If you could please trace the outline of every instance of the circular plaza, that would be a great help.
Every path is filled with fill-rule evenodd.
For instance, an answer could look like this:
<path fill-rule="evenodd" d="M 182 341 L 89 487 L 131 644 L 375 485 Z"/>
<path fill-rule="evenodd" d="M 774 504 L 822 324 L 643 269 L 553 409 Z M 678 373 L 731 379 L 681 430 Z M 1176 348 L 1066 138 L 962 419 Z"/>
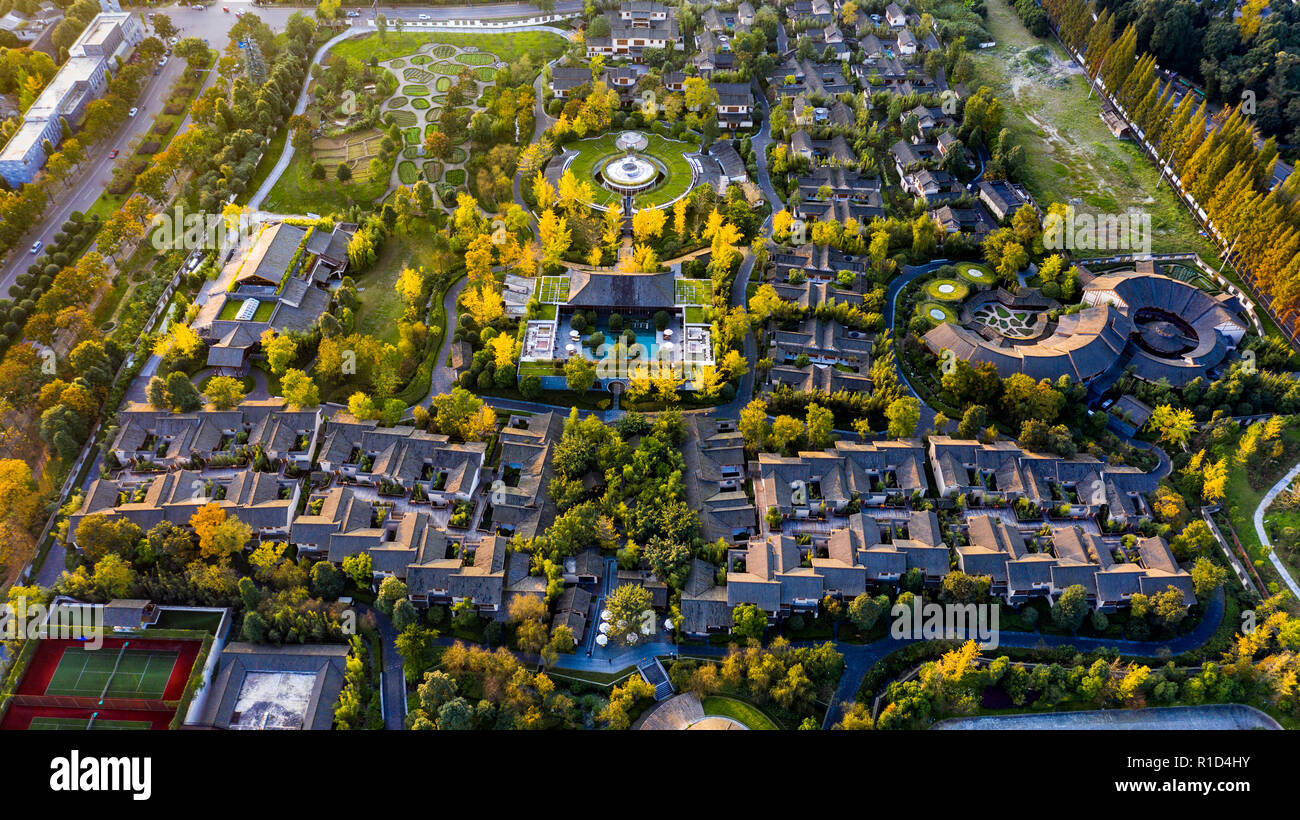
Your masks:
<path fill-rule="evenodd" d="M 592 206 L 603 209 L 620 202 L 623 197 L 633 196 L 635 207 L 664 207 L 689 192 L 697 183 L 698 175 L 696 165 L 686 157 L 697 149 L 690 143 L 668 139 L 657 134 L 638 131 L 621 131 L 577 141 L 566 148 L 571 154 L 566 161 L 564 170 L 571 171 L 579 181 L 591 181 L 593 190 Z"/>

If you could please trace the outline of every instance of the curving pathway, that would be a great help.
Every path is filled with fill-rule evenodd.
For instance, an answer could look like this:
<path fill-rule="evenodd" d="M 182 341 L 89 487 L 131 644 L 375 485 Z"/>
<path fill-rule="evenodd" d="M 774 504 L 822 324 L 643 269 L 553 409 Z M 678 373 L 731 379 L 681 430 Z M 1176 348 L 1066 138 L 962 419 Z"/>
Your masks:
<path fill-rule="evenodd" d="M 1300 600 L 1300 586 L 1277 555 L 1264 526 L 1264 515 L 1276 497 L 1293 483 L 1300 474 L 1300 463 L 1298 463 L 1290 471 L 1271 487 L 1261 500 L 1253 514 L 1254 527 L 1261 544 L 1268 548 L 1268 556 L 1275 569 L 1282 578 L 1293 595 Z"/>

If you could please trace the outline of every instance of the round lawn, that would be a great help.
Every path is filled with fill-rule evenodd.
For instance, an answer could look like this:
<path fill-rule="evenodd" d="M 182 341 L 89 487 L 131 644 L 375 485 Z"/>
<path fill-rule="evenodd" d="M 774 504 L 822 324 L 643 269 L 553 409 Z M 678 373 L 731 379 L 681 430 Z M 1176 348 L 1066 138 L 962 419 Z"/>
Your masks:
<path fill-rule="evenodd" d="M 468 156 L 466 150 L 458 146 L 454 146 L 451 150 L 447 161 L 451 164 L 456 164 L 465 162 Z"/>
<path fill-rule="evenodd" d="M 419 146 L 408 146 L 403 149 L 403 157 L 407 159 L 419 159 Z"/>
<path fill-rule="evenodd" d="M 427 109 L 431 106 L 428 100 L 421 98 L 417 98 L 411 101 L 412 107 L 417 110 L 422 110 Z"/>
<path fill-rule="evenodd" d="M 430 93 L 430 89 L 425 85 L 416 84 L 403 86 L 401 90 L 403 94 L 413 97 L 427 97 Z"/>
<path fill-rule="evenodd" d="M 422 65 L 431 62 L 431 58 L 427 55 L 418 55 L 410 59 L 411 64 L 416 65 Z"/>
<path fill-rule="evenodd" d="M 451 185 L 455 186 L 464 185 L 466 178 L 466 173 L 465 169 L 455 168 L 446 171 L 445 178 L 445 182 Z"/>
<path fill-rule="evenodd" d="M 919 314 L 926 318 L 931 324 L 936 325 L 946 322 L 957 323 L 957 315 L 948 307 L 940 303 L 927 301 L 918 305 L 917 309 Z"/>
<path fill-rule="evenodd" d="M 991 269 L 982 264 L 970 262 L 961 262 L 955 266 L 960 277 L 976 285 L 991 286 L 996 283 L 996 277 Z"/>
<path fill-rule="evenodd" d="M 414 163 L 409 161 L 403 160 L 398 165 L 397 170 L 399 179 L 402 183 L 407 185 L 412 184 L 419 179 L 419 171 Z"/>
<path fill-rule="evenodd" d="M 447 92 L 453 84 L 451 78 L 446 76 L 438 76 L 434 82 L 434 88 L 440 92 Z"/>
<path fill-rule="evenodd" d="M 387 106 L 392 109 L 399 109 L 405 107 L 408 103 L 408 98 L 403 96 L 394 96 L 387 101 Z"/>
<path fill-rule="evenodd" d="M 477 66 L 490 65 L 496 61 L 495 56 L 488 53 L 476 52 L 474 53 L 463 53 L 456 56 L 456 61 L 465 65 L 472 66 Z"/>
<path fill-rule="evenodd" d="M 963 301 L 969 293 L 970 287 L 963 282 L 953 279 L 935 279 L 925 285 L 925 291 L 930 298 L 942 301 L 957 302 Z"/>

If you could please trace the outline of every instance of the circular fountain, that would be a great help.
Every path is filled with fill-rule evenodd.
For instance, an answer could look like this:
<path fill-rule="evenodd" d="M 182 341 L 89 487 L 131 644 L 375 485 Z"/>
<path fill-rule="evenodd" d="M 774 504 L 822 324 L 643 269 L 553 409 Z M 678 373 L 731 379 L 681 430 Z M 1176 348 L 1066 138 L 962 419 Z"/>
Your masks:
<path fill-rule="evenodd" d="M 634 130 L 620 134 L 615 140 L 615 147 L 622 153 L 604 161 L 599 167 L 596 174 L 598 181 L 606 188 L 622 195 L 636 194 L 648 190 L 666 177 L 666 171 L 657 160 L 644 153 L 649 143 L 647 136 Z"/>

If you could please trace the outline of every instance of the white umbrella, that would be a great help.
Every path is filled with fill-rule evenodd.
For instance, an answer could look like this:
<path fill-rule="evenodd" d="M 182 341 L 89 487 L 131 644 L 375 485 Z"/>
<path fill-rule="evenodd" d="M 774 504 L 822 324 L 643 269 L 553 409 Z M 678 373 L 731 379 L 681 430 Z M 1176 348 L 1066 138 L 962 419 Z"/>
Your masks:
<path fill-rule="evenodd" d="M 635 644 L 637 640 L 637 635 L 634 633 L 630 633 L 626 636 L 626 640 L 628 644 Z"/>
<path fill-rule="evenodd" d="M 666 338 L 671 338 L 673 335 L 673 329 L 665 329 L 663 332 L 663 336 Z"/>
<path fill-rule="evenodd" d="M 601 612 L 600 617 L 601 621 L 608 621 L 612 618 L 612 613 L 607 608 Z"/>
<path fill-rule="evenodd" d="M 599 626 L 598 631 L 602 634 L 607 634 L 610 628 L 610 624 L 606 622 L 602 622 Z"/>
<path fill-rule="evenodd" d="M 609 640 L 607 635 L 603 634 L 599 634 L 596 638 L 596 643 L 600 646 L 606 646 Z"/>
<path fill-rule="evenodd" d="M 674 625 L 672 620 L 673 619 L 669 618 L 664 621 L 664 629 L 670 631 L 674 629 Z"/>

